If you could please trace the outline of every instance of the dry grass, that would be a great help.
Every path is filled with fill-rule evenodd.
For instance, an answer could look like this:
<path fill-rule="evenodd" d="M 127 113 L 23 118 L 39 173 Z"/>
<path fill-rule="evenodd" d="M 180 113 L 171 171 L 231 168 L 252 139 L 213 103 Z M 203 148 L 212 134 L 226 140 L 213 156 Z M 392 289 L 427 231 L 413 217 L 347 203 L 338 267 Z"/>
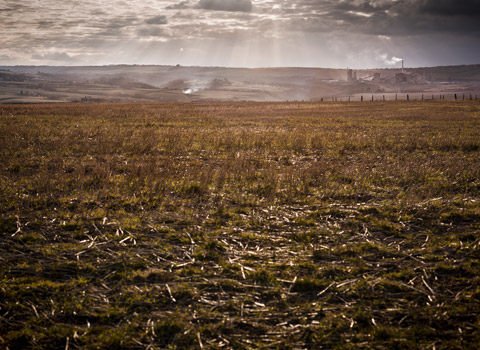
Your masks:
<path fill-rule="evenodd" d="M 93 348 L 303 348 L 476 348 L 480 343 L 480 252 L 480 105 L 476 102 L 431 101 L 427 102 L 321 103 L 129 104 L 0 105 L 0 346 L 11 349 Z"/>

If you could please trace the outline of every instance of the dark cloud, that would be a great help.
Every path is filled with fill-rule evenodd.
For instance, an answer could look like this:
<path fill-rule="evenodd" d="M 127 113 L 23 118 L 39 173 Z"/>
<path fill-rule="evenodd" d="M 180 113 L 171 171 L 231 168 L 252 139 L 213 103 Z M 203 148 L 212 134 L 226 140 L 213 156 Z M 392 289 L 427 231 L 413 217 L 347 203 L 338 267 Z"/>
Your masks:
<path fill-rule="evenodd" d="M 28 7 L 21 4 L 19 4 L 11 3 L 6 6 L 8 7 L 4 7 L 0 8 L 0 12 L 8 12 L 17 11 L 22 9 L 26 9 Z"/>
<path fill-rule="evenodd" d="M 200 0 L 196 7 L 199 8 L 209 10 L 221 11 L 240 12 L 248 12 L 252 11 L 252 4 L 251 0 Z"/>
<path fill-rule="evenodd" d="M 145 23 L 150 24 L 155 24 L 160 25 L 167 24 L 167 20 L 166 16 L 162 15 L 157 15 L 159 16 L 152 17 L 146 20 Z"/>
<path fill-rule="evenodd" d="M 182 1 L 176 4 L 167 6 L 166 9 L 186 9 L 191 7 L 190 2 L 191 1 Z"/>
<path fill-rule="evenodd" d="M 39 20 L 41 21 L 37 22 L 37 26 L 40 28 L 50 28 L 56 25 L 56 22 L 52 20 Z"/>
<path fill-rule="evenodd" d="M 478 0 L 425 0 L 423 4 L 420 7 L 421 12 L 429 14 L 445 16 L 458 16 L 473 17 L 480 20 L 480 1 Z"/>
<path fill-rule="evenodd" d="M 381 1 L 369 0 L 371 1 L 351 2 L 343 1 L 333 6 L 328 12 L 328 16 L 332 21 L 332 29 L 344 30 L 373 35 L 383 35 L 400 36 L 419 35 L 427 33 L 442 32 L 475 33 L 480 31 L 480 0 L 415 0 Z"/>
<path fill-rule="evenodd" d="M 107 15 L 108 13 L 100 9 L 93 9 L 90 11 L 90 15 L 93 16 L 100 16 Z"/>
<path fill-rule="evenodd" d="M 6 63 L 10 63 L 14 62 L 14 59 L 8 55 L 2 54 L 4 55 L 0 55 L 0 62 Z"/>
<path fill-rule="evenodd" d="M 138 21 L 137 17 L 133 16 L 129 16 L 125 17 L 120 17 L 114 18 L 110 20 L 105 23 L 99 23 L 99 27 L 107 29 L 119 29 L 131 26 L 136 24 Z"/>
<path fill-rule="evenodd" d="M 137 34 L 144 37 L 169 37 L 171 36 L 169 32 L 165 29 L 161 27 L 155 26 L 151 27 L 144 27 L 137 30 Z"/>

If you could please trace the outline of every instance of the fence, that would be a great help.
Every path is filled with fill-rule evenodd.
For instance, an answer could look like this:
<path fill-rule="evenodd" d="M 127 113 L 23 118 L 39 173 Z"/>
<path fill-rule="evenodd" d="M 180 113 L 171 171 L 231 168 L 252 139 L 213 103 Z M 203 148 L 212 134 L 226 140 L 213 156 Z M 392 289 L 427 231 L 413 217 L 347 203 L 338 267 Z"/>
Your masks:
<path fill-rule="evenodd" d="M 321 98 L 320 101 L 323 102 L 329 101 L 336 102 L 346 102 L 344 101 L 353 102 L 358 101 L 362 102 L 367 101 L 399 101 L 403 100 L 407 101 L 416 100 L 414 101 L 443 100 L 451 100 L 464 101 L 468 100 L 473 101 L 478 101 L 478 94 L 468 93 L 457 93 L 435 94 L 416 93 L 400 94 L 393 94 L 381 94 L 357 95 L 345 97 L 335 97 Z"/>

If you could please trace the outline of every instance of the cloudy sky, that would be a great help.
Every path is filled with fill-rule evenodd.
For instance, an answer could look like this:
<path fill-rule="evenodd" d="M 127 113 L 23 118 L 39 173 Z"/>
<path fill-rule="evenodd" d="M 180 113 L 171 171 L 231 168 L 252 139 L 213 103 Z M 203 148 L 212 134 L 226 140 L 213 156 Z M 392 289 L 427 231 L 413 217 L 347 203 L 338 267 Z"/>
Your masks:
<path fill-rule="evenodd" d="M 93 1 L 46 0 L 0 0 L 0 65 L 60 65 L 150 64 L 255 67 L 279 66 L 348 67 L 358 68 L 399 66 L 398 59 L 403 58 L 407 66 L 426 66 L 480 63 L 480 0 L 351 0 L 347 1 L 319 0 L 102 0 Z"/>

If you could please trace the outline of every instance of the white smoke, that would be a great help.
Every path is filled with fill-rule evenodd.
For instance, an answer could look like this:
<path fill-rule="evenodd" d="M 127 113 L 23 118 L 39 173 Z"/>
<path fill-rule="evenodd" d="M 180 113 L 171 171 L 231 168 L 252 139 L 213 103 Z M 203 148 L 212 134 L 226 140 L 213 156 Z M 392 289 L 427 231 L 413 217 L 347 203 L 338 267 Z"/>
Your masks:
<path fill-rule="evenodd" d="M 403 59 L 398 57 L 392 56 L 390 59 L 388 54 L 382 54 L 377 57 L 386 65 L 391 66 L 392 66 L 396 65 L 401 62 L 403 61 Z"/>
<path fill-rule="evenodd" d="M 183 90 L 183 93 L 187 95 L 197 92 L 197 91 L 207 89 L 210 83 L 208 80 L 193 80 L 187 82 L 189 87 L 188 88 Z"/>

